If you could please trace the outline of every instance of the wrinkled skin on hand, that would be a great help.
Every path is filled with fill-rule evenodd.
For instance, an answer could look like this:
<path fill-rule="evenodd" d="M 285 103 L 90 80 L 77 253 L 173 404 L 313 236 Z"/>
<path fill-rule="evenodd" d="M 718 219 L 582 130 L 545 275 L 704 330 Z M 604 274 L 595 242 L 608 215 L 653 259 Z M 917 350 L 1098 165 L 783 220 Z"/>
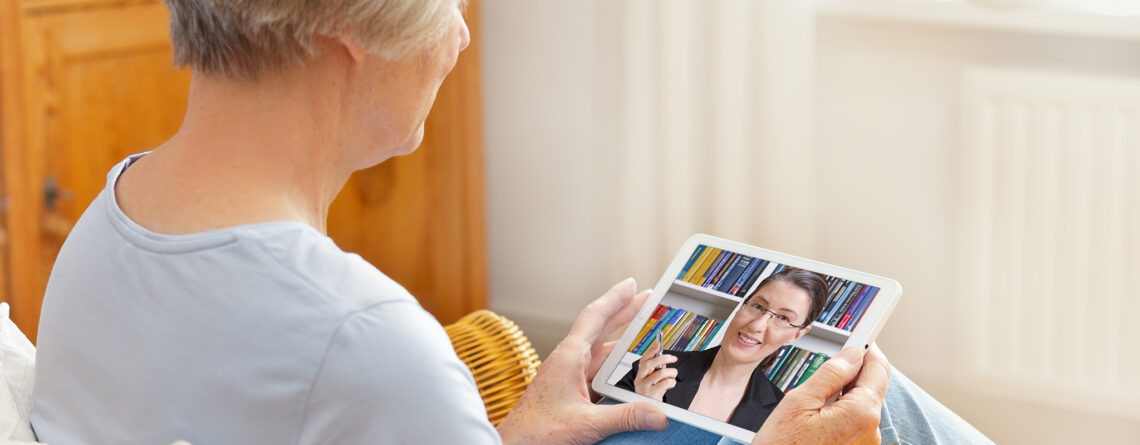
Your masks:
<path fill-rule="evenodd" d="M 594 405 L 599 397 L 588 386 L 616 342 L 605 342 L 607 336 L 630 322 L 650 295 L 650 290 L 635 294 L 637 286 L 631 278 L 616 285 L 582 311 L 567 336 L 546 359 L 539 369 L 535 378 L 514 408 L 498 427 L 504 443 L 579 444 L 592 444 L 610 435 L 625 431 L 648 429 L 663 430 L 667 425 L 667 419 L 660 409 L 649 403 L 631 403 L 616 405 Z"/>
<path fill-rule="evenodd" d="M 889 381 L 890 365 L 877 346 L 873 345 L 866 353 L 856 348 L 847 348 L 826 362 L 804 383 L 788 393 L 769 417 L 753 440 L 752 444 L 879 444 L 881 439 L 878 428 L 883 400 Z M 828 404 L 827 399 L 843 390 L 835 402 Z"/>

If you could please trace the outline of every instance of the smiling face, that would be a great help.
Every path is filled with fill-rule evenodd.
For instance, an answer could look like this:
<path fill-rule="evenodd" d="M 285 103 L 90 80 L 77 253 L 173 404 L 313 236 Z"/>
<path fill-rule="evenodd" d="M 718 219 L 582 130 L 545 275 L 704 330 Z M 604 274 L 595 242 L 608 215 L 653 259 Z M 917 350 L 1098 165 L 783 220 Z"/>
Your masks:
<path fill-rule="evenodd" d="M 731 362 L 757 364 L 781 347 L 790 344 L 811 329 L 810 325 L 802 329 L 789 326 L 777 317 L 749 305 L 757 303 L 778 314 L 787 317 L 794 325 L 805 325 L 811 306 L 811 298 L 808 291 L 783 281 L 771 281 L 756 291 L 740 308 L 730 322 L 721 345 L 721 351 Z"/>

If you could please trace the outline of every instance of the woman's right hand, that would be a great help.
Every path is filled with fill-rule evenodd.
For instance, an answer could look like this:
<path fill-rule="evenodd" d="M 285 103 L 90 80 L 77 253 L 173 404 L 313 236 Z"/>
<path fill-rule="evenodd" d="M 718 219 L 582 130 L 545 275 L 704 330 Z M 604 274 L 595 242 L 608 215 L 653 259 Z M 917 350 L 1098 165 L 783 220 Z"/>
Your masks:
<path fill-rule="evenodd" d="M 639 361 L 639 368 L 634 380 L 635 392 L 658 401 L 663 401 L 663 397 L 666 391 L 673 388 L 676 384 L 677 369 L 664 366 L 667 364 L 677 362 L 677 356 L 666 354 L 655 356 L 662 346 L 659 342 L 653 342 Z"/>

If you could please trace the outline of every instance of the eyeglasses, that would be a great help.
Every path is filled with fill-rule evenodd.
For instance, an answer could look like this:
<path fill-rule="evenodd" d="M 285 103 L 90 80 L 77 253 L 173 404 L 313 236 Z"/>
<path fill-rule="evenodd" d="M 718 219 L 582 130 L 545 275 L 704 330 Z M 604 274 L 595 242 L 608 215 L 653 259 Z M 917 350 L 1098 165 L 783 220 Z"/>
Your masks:
<path fill-rule="evenodd" d="M 760 303 L 756 302 L 748 302 L 743 305 L 745 312 L 754 317 L 763 317 L 764 314 L 770 314 L 771 316 L 768 320 L 770 327 L 781 329 L 803 329 L 809 325 L 810 321 L 802 325 L 795 325 L 788 316 L 777 313 Z"/>

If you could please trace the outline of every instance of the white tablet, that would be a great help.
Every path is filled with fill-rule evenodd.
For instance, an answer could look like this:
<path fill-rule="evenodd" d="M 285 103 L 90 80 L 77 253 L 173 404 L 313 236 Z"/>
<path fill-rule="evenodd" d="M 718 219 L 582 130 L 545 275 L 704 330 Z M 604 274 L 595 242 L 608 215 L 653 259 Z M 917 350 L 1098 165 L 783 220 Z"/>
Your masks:
<path fill-rule="evenodd" d="M 785 394 L 807 380 L 823 362 L 847 346 L 866 348 L 872 343 L 901 296 L 901 285 L 894 280 L 698 233 L 687 240 L 594 379 L 591 387 L 598 393 L 624 402 L 647 401 L 658 404 L 669 417 L 747 444 Z"/>

